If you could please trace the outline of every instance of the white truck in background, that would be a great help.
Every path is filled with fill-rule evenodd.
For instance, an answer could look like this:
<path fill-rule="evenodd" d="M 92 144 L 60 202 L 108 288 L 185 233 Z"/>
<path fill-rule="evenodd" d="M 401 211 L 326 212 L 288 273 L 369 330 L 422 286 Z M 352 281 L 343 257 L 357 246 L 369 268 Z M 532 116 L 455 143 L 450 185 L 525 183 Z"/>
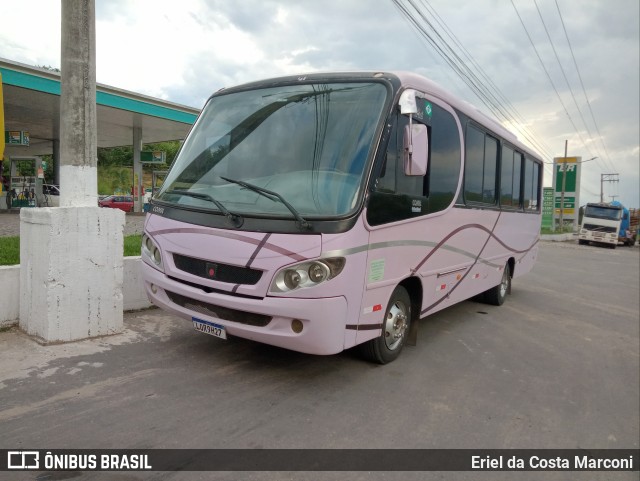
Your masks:
<path fill-rule="evenodd" d="M 636 242 L 638 227 L 638 209 L 628 209 L 618 202 L 615 201 L 611 203 L 588 203 L 585 208 L 580 231 L 578 236 L 579 244 L 587 244 L 590 242 L 607 245 L 614 250 L 619 242 L 632 247 Z"/>

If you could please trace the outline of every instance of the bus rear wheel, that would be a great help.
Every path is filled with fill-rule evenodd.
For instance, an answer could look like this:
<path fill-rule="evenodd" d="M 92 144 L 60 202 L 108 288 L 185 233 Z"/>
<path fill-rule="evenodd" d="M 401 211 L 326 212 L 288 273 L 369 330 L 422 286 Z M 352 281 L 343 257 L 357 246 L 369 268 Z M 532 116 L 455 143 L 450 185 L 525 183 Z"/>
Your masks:
<path fill-rule="evenodd" d="M 508 293 L 510 292 L 511 288 L 511 270 L 508 262 L 504 268 L 503 273 L 500 284 L 490 289 L 485 292 L 484 298 L 487 303 L 492 305 L 501 306 L 504 302 Z"/>
<path fill-rule="evenodd" d="M 371 340 L 361 345 L 361 352 L 364 358 L 372 362 L 382 364 L 386 364 L 394 360 L 399 356 L 407 338 L 412 317 L 411 306 L 411 300 L 405 288 L 401 286 L 397 286 L 393 291 L 384 316 L 381 336 Z"/>

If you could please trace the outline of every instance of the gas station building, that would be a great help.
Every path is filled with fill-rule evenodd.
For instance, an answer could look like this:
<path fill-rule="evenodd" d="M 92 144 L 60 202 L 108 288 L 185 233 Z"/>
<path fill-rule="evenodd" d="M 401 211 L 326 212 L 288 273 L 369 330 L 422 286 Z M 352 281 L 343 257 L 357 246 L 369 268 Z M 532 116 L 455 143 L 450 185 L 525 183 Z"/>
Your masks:
<path fill-rule="evenodd" d="M 61 86 L 60 73 L 0 58 L 1 89 L 4 100 L 4 157 L 0 154 L 0 176 L 4 178 L 4 183 L 0 182 L 0 210 L 8 208 L 6 196 L 10 193 L 12 179 L 15 190 L 21 190 L 27 185 L 34 193 L 33 206 L 41 205 L 43 180 L 40 155 L 52 155 L 54 165 L 54 183 L 59 185 L 60 121 L 60 102 Z M 178 104 L 101 84 L 96 84 L 97 135 L 97 147 L 133 146 L 134 173 L 131 184 L 136 183 L 135 192 L 143 192 L 141 150 L 143 144 L 184 139 L 199 113 L 199 109 Z M 34 160 L 36 175 L 32 179 L 16 178 L 15 160 Z M 134 211 L 142 212 L 142 196 L 137 196 Z"/>

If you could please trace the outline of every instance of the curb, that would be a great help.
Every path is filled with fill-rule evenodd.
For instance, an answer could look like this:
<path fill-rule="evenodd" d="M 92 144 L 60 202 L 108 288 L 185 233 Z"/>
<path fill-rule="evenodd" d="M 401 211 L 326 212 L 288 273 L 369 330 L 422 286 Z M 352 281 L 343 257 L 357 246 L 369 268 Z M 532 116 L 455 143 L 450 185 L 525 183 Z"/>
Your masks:
<path fill-rule="evenodd" d="M 557 234 L 545 235 L 541 235 L 540 238 L 542 241 L 561 242 L 573 241 L 576 240 L 575 235 L 576 234 L 570 233 L 567 233 L 563 234 Z"/>

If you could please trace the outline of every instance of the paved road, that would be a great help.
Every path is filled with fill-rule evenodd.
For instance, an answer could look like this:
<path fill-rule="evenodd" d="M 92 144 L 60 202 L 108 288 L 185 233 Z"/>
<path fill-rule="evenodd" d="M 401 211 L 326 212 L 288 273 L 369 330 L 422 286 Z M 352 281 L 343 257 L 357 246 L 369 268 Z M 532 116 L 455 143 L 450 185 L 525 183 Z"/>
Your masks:
<path fill-rule="evenodd" d="M 19 212 L 15 211 L 8 213 L 5 211 L 0 211 L 0 237 L 5 236 L 20 236 L 20 219 Z M 145 216 L 144 214 L 126 214 L 126 222 L 124 232 L 124 236 L 142 233 Z"/>
<path fill-rule="evenodd" d="M 570 243 L 542 243 L 535 271 L 515 281 L 512 294 L 501 308 L 468 301 L 421 320 L 418 346 L 406 349 L 398 360 L 384 367 L 363 362 L 352 351 L 329 357 L 308 356 L 239 339 L 223 341 L 195 332 L 189 323 L 154 310 L 126 314 L 124 334 L 44 348 L 16 331 L 0 333 L 0 448 L 231 448 L 638 448 L 640 388 L 639 372 L 640 248 L 603 249 Z M 117 474 L 67 473 L 77 479 L 344 480 L 408 480 L 431 479 L 482 480 L 638 480 L 637 473 L 476 473 L 227 473 L 121 473 Z M 4 478 L 33 481 L 39 473 Z"/>

